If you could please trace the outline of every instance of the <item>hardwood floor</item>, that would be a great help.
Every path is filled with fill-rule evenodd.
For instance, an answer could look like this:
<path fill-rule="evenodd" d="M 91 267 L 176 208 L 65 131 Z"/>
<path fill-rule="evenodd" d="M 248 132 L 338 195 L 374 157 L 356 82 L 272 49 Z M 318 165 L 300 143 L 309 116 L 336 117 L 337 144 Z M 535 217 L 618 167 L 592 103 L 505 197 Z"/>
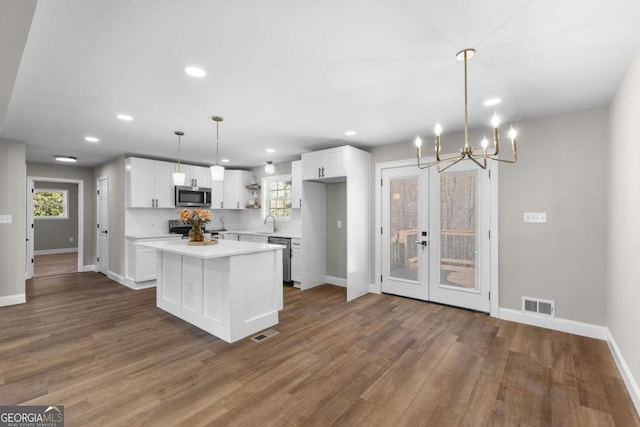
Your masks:
<path fill-rule="evenodd" d="M 34 272 L 33 274 L 35 278 L 70 273 L 78 271 L 78 256 L 76 252 L 72 253 L 65 253 L 41 255 L 34 256 Z"/>
<path fill-rule="evenodd" d="M 27 287 L 28 304 L 0 308 L 0 405 L 65 405 L 66 426 L 196 426 L 200 425 L 273 426 L 456 426 L 515 425 L 538 426 L 636 426 L 640 423 L 605 342 L 504 321 L 468 311 L 390 296 L 370 294 L 346 304 L 345 289 L 327 285 L 303 292 L 285 286 L 285 307 L 275 336 L 258 343 L 248 338 L 230 345 L 156 308 L 155 289 L 132 291 L 96 273 L 75 273 L 30 280 Z"/>

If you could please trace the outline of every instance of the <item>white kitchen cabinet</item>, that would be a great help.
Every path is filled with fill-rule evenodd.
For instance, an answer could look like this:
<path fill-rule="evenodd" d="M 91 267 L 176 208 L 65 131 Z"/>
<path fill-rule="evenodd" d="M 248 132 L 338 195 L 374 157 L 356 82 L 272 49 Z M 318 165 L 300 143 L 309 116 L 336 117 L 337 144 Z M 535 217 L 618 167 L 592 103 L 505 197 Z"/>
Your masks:
<path fill-rule="evenodd" d="M 291 280 L 299 284 L 302 280 L 302 243 L 301 239 L 291 238 Z"/>
<path fill-rule="evenodd" d="M 223 190 L 224 186 L 223 182 L 219 181 L 211 181 L 211 209 L 222 209 L 223 205 Z"/>
<path fill-rule="evenodd" d="M 191 186 L 207 188 L 211 188 L 211 179 L 210 168 L 192 165 L 182 165 L 181 169 L 184 174 L 185 172 L 185 186 Z"/>
<path fill-rule="evenodd" d="M 233 240 L 237 241 L 239 238 L 239 237 L 238 233 L 229 233 L 225 232 L 219 234 L 219 239 L 226 240 Z"/>
<path fill-rule="evenodd" d="M 291 203 L 291 207 L 295 209 L 302 208 L 302 161 L 301 160 L 297 161 L 293 161 L 291 164 L 291 188 L 290 193 Z"/>
<path fill-rule="evenodd" d="M 132 157 L 126 160 L 126 185 L 127 203 L 126 207 L 131 208 L 175 208 L 175 195 L 172 175 L 175 166 L 173 163 Z"/>
<path fill-rule="evenodd" d="M 322 181 L 335 178 L 346 177 L 347 173 L 347 146 L 307 153 L 302 154 L 302 180 Z"/>
<path fill-rule="evenodd" d="M 135 243 L 143 242 L 173 240 L 178 240 L 182 239 L 182 235 L 167 235 L 162 237 L 139 237 L 127 236 L 125 248 L 125 270 L 126 272 L 125 285 L 133 289 L 140 289 L 148 287 L 155 286 L 157 257 L 157 250 L 140 246 Z"/>
<path fill-rule="evenodd" d="M 267 236 L 263 236 L 251 234 L 239 234 L 238 236 L 238 240 L 241 241 L 257 243 L 268 243 L 268 238 Z"/>
<path fill-rule="evenodd" d="M 222 209 L 244 209 L 250 199 L 250 193 L 245 186 L 251 183 L 251 172 L 242 170 L 225 170 L 224 174 L 223 189 L 223 198 Z"/>

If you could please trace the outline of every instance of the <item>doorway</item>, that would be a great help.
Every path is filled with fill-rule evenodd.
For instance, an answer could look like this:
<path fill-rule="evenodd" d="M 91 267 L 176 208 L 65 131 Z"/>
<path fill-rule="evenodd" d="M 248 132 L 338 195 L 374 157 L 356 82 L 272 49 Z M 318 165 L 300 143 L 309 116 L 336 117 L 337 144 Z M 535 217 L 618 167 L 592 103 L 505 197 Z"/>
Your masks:
<path fill-rule="evenodd" d="M 418 169 L 414 162 L 405 161 L 381 164 L 377 167 L 381 185 L 377 206 L 380 237 L 376 246 L 380 262 L 379 272 L 381 292 L 471 309 L 487 313 L 491 312 L 492 270 L 491 258 L 492 248 L 490 232 L 491 228 L 492 188 L 489 170 L 483 170 L 472 164 L 462 162 L 439 174 L 435 168 Z"/>
<path fill-rule="evenodd" d="M 29 176 L 27 180 L 27 234 L 26 243 L 27 261 L 25 275 L 27 279 L 33 278 L 35 273 L 40 276 L 83 271 L 84 259 L 84 182 L 80 180 Z M 74 217 L 72 230 L 68 229 L 68 222 Z M 41 197 L 36 201 L 35 196 L 38 191 L 42 191 Z M 53 204 L 53 207 L 43 208 L 42 205 Z M 40 205 L 35 213 L 36 204 Z M 48 226 L 40 227 L 47 222 Z"/>

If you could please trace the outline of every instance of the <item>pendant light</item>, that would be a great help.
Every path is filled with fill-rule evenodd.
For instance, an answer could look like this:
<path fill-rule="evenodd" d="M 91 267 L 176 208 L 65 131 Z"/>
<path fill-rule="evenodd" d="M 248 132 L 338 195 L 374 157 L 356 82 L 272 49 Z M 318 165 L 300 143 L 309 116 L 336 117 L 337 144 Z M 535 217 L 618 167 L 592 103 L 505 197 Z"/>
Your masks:
<path fill-rule="evenodd" d="M 178 136 L 178 149 L 177 170 L 172 174 L 173 180 L 174 185 L 179 186 L 183 186 L 185 182 L 185 174 L 181 170 L 181 138 L 185 133 L 181 131 L 175 131 L 174 134 Z"/>
<path fill-rule="evenodd" d="M 212 120 L 216 122 L 216 164 L 210 167 L 211 175 L 211 181 L 223 181 L 224 177 L 224 167 L 219 164 L 219 123 L 223 121 L 223 118 L 219 116 L 213 116 Z"/>

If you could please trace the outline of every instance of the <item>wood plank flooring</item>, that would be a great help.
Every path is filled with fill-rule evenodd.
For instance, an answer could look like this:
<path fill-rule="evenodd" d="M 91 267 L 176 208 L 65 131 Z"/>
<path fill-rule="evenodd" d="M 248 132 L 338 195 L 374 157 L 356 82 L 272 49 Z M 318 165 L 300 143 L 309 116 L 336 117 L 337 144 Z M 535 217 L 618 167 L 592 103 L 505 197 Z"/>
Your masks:
<path fill-rule="evenodd" d="M 155 307 L 155 289 L 132 291 L 96 273 L 76 273 L 29 280 L 26 304 L 0 308 L 0 405 L 65 405 L 66 426 L 442 426 L 640 426 L 638 418 L 605 342 L 504 321 L 467 311 L 391 296 L 370 294 L 346 304 L 344 288 L 327 285 L 303 292 L 285 286 L 285 306 L 275 336 L 258 343 L 248 339 L 229 345 Z"/>
<path fill-rule="evenodd" d="M 78 271 L 78 255 L 76 251 L 72 253 L 61 253 L 57 254 L 35 255 L 34 258 L 34 270 L 33 274 L 34 278 L 70 273 Z"/>

